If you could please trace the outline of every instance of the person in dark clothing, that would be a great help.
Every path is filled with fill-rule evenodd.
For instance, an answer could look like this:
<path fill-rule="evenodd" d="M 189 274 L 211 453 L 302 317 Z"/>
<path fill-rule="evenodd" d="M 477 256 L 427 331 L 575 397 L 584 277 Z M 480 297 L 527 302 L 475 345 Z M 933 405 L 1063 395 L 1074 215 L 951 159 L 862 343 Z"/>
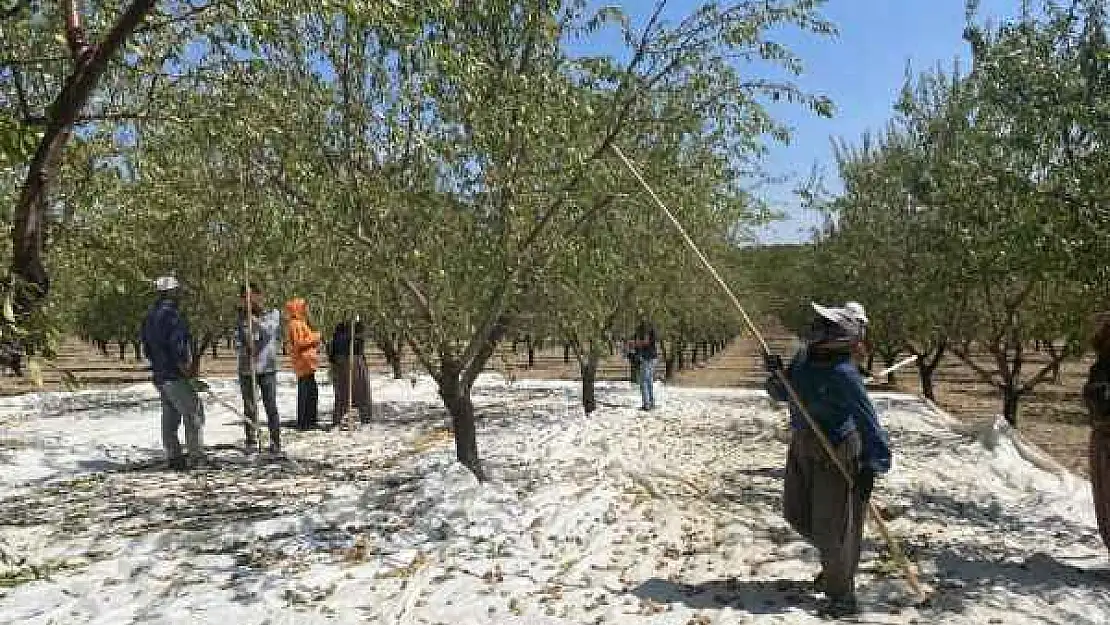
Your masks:
<path fill-rule="evenodd" d="M 1091 429 L 1089 448 L 1089 457 L 1092 492 L 1098 527 L 1104 544 L 1110 548 L 1110 314 L 1099 317 L 1092 342 L 1096 355 L 1096 360 L 1090 368 L 1088 379 L 1083 389 L 1083 397 L 1090 417 Z"/>
<path fill-rule="evenodd" d="M 639 381 L 642 399 L 641 411 L 649 411 L 654 409 L 654 401 L 653 386 L 655 366 L 658 355 L 656 333 L 654 328 L 646 318 L 641 318 L 633 339 L 627 344 L 633 351 L 635 361 L 638 367 Z"/>
<path fill-rule="evenodd" d="M 794 404 L 790 406 L 792 433 L 788 454 L 784 490 L 784 515 L 791 526 L 819 550 L 822 568 L 814 584 L 829 597 L 821 613 L 835 617 L 851 615 L 859 611 L 855 593 L 855 576 L 858 566 L 867 506 L 876 476 L 890 471 L 891 459 L 888 438 L 879 421 L 852 356 L 863 336 L 863 324 L 850 310 L 829 308 L 813 304 L 817 315 L 806 342 L 784 371 L 780 357 L 768 354 L 766 365 L 772 375 L 766 383 L 770 396 L 779 401 L 788 401 L 788 392 L 776 372 L 783 373 L 833 449 L 836 459 L 852 479 L 851 486 L 823 447 L 817 435 Z"/>
<path fill-rule="evenodd" d="M 202 431 L 204 423 L 204 410 L 194 382 L 197 360 L 192 356 L 190 331 L 178 308 L 180 290 L 178 281 L 172 277 L 164 277 L 154 281 L 159 298 L 149 311 L 142 326 L 140 339 L 145 353 L 151 364 L 153 382 L 159 393 L 162 409 L 162 432 L 163 444 L 169 466 L 178 470 L 196 466 L 204 462 Z M 188 456 L 183 455 L 176 431 L 183 423 Z"/>
<path fill-rule="evenodd" d="M 365 326 L 360 320 L 354 323 L 354 341 L 352 347 L 351 322 L 342 322 L 336 326 L 328 346 L 329 372 L 334 392 L 333 427 L 340 426 L 344 417 L 353 405 L 358 409 L 360 423 L 368 423 L 372 416 L 372 399 L 369 386 L 368 371 L 365 358 Z"/>

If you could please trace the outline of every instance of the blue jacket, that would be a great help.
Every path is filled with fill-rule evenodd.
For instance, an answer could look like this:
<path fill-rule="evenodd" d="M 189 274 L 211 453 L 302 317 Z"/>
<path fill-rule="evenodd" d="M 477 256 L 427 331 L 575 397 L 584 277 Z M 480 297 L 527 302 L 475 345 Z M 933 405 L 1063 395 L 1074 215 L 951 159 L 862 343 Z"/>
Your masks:
<path fill-rule="evenodd" d="M 807 349 L 803 348 L 795 356 L 784 372 L 811 415 L 834 445 L 842 441 L 855 430 L 860 433 L 863 447 L 861 463 L 878 473 L 885 473 L 891 469 L 891 455 L 887 434 L 879 423 L 877 413 L 866 392 L 860 373 L 848 355 L 835 356 L 825 361 L 813 361 Z M 766 383 L 769 394 L 778 401 L 788 401 L 787 391 L 775 376 Z M 791 402 L 790 410 L 792 427 L 797 430 L 809 427 L 805 419 Z"/>
<path fill-rule="evenodd" d="M 176 302 L 169 299 L 160 299 L 149 310 L 141 330 L 141 340 L 145 352 L 151 364 L 153 378 L 155 384 L 178 379 L 185 377 L 180 368 L 190 361 L 191 349 L 191 338 L 188 325 L 180 313 Z"/>

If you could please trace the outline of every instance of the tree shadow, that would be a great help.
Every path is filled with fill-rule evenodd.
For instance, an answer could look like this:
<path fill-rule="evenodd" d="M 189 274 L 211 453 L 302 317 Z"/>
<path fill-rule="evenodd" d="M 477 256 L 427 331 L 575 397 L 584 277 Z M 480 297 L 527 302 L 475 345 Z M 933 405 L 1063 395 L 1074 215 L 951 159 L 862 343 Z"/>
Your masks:
<path fill-rule="evenodd" d="M 817 602 L 810 581 L 777 579 L 769 580 L 741 580 L 734 578 L 715 580 L 694 584 L 689 584 L 657 578 L 651 578 L 632 590 L 632 594 L 639 598 L 666 604 L 679 603 L 696 610 L 730 608 L 756 614 L 779 614 L 801 610 L 810 610 L 816 607 Z"/>
<path fill-rule="evenodd" d="M 1006 601 L 1006 596 L 998 590 L 1004 589 L 1023 599 L 1029 596 L 1051 596 L 1065 590 L 1083 587 L 1098 589 L 1104 600 L 1106 596 L 1105 590 L 1110 583 L 1110 570 L 1103 561 L 1101 568 L 1084 568 L 1061 562 L 1048 554 L 1038 552 L 1026 557 L 978 547 L 956 547 L 950 546 L 923 554 L 937 563 L 938 575 L 924 580 L 936 589 L 921 609 L 945 620 L 949 614 L 966 612 L 970 606 Z M 1027 613 L 1026 601 L 1017 600 L 1003 606 L 1009 611 Z"/>

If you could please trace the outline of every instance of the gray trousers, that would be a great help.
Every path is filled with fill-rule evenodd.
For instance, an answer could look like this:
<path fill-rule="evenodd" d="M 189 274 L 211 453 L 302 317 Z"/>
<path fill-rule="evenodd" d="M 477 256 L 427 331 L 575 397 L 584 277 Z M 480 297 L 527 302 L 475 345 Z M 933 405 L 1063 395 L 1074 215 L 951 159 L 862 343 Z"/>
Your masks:
<path fill-rule="evenodd" d="M 784 490 L 784 515 L 789 524 L 819 551 L 825 580 L 825 590 L 830 598 L 849 596 L 855 592 L 854 578 L 858 567 L 863 531 L 866 519 L 866 501 L 853 489 L 849 488 L 844 477 L 828 457 L 814 433 L 807 428 L 793 431 L 788 453 Z M 859 434 L 854 432 L 834 447 L 834 451 L 851 476 L 859 473 L 862 446 Z"/>
<path fill-rule="evenodd" d="M 182 458 L 182 451 L 177 432 L 179 427 L 184 424 L 186 444 L 190 456 L 194 459 L 203 459 L 203 448 L 202 431 L 205 419 L 203 405 L 196 391 L 186 380 L 172 380 L 155 385 L 161 398 L 162 412 L 162 436 L 164 449 L 168 460 L 173 461 Z"/>
<path fill-rule="evenodd" d="M 258 419 L 258 410 L 256 397 L 250 375 L 240 373 L 239 382 L 243 400 L 244 414 L 248 422 L 244 424 L 245 437 L 248 445 L 257 443 Z M 270 372 L 256 374 L 257 384 L 267 416 L 267 425 L 271 433 L 280 430 L 280 420 L 276 398 L 276 373 Z"/>

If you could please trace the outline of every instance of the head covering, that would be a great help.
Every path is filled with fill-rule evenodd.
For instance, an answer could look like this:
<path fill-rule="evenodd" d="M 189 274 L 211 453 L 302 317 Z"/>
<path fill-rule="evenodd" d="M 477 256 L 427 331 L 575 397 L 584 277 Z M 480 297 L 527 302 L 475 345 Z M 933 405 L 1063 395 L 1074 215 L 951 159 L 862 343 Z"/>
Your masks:
<path fill-rule="evenodd" d="M 847 311 L 865 326 L 870 323 L 863 305 L 858 302 L 850 301 L 845 304 L 844 309 Z"/>
<path fill-rule="evenodd" d="M 174 290 L 179 288 L 180 284 L 174 276 L 164 276 L 157 278 L 154 282 L 154 287 L 157 292 L 164 292 Z"/>
<path fill-rule="evenodd" d="M 303 298 L 295 297 L 286 302 L 285 307 L 288 318 L 302 321 L 306 321 L 308 313 L 306 301 Z"/>
<path fill-rule="evenodd" d="M 810 304 L 819 318 L 810 331 L 809 341 L 813 343 L 830 342 L 852 342 L 862 339 L 864 328 L 864 323 L 846 307 L 842 308 L 826 307 L 814 302 Z"/>

